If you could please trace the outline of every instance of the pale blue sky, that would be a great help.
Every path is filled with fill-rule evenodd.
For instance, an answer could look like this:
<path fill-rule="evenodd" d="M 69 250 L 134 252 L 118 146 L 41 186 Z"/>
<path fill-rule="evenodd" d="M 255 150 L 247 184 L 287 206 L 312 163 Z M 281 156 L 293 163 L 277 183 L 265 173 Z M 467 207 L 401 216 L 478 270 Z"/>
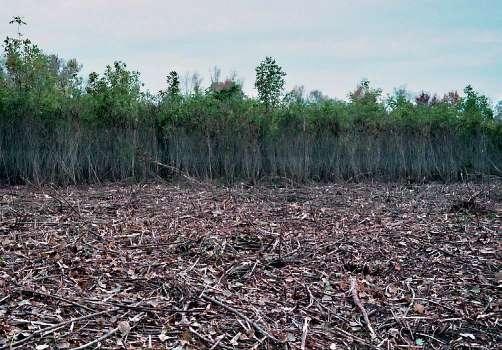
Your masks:
<path fill-rule="evenodd" d="M 125 61 L 133 69 L 140 71 L 147 88 L 155 92 L 164 86 L 165 76 L 172 68 L 180 72 L 199 72 L 204 78 L 203 85 L 208 84 L 210 69 L 217 64 L 225 74 L 235 71 L 244 82 L 246 93 L 253 94 L 254 68 L 265 55 L 273 56 L 285 68 L 288 88 L 303 84 L 309 90 L 318 89 L 334 97 L 345 98 L 361 78 L 367 78 L 387 93 L 402 85 L 413 92 L 424 90 L 441 93 L 454 89 L 461 90 L 469 83 L 494 100 L 502 99 L 502 0 L 309 0 L 265 0 L 231 1 L 211 0 L 158 1 L 148 0 L 0 0 L 0 36 L 15 34 L 16 28 L 7 24 L 13 15 L 24 16 L 29 25 L 24 31 L 45 50 L 67 58 L 76 57 L 84 66 L 85 73 L 95 70 L 101 72 L 105 65 L 119 59 Z"/>

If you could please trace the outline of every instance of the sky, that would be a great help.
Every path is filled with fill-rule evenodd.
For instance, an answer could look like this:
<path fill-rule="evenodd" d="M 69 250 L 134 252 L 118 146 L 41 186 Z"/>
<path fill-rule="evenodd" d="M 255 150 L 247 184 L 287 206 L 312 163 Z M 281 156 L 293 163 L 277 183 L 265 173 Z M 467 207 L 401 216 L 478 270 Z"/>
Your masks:
<path fill-rule="evenodd" d="M 83 73 L 102 72 L 105 66 L 119 60 L 126 62 L 129 68 L 140 72 L 146 89 L 155 92 L 165 87 L 165 77 L 169 71 L 176 70 L 181 74 L 197 72 L 204 78 L 202 86 L 210 85 L 210 71 L 217 65 L 222 71 L 223 77 L 234 72 L 243 81 L 246 94 L 255 95 L 254 86 L 255 68 L 265 56 L 273 56 L 286 72 L 287 89 L 303 84 L 307 90 L 317 89 L 332 97 L 345 98 L 363 77 L 390 94 L 396 88 L 404 87 L 414 94 L 422 90 L 441 94 L 453 90 L 462 90 L 468 83 L 494 101 L 502 100 L 502 0 L 245 0 L 186 0 L 182 1 L 130 0 L 0 0 L 0 36 L 15 35 L 17 27 L 7 24 L 13 16 L 22 16 L 28 24 L 22 32 L 47 52 L 67 59 L 76 58 L 83 66 Z"/>

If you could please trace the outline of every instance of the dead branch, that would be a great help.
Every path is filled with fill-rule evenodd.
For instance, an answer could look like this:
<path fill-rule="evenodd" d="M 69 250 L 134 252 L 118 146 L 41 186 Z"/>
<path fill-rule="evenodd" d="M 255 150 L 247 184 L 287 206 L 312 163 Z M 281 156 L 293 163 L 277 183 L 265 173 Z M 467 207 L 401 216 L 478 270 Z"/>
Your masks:
<path fill-rule="evenodd" d="M 231 307 L 216 299 L 211 297 L 204 294 L 200 297 L 207 301 L 217 305 L 235 314 L 250 324 L 260 333 L 276 343 L 281 343 L 278 339 L 263 329 L 262 327 L 242 313 L 234 308 Z"/>
<path fill-rule="evenodd" d="M 81 308 L 90 311 L 94 311 L 96 310 L 86 306 L 79 303 L 56 295 L 50 294 L 45 293 L 33 290 L 21 289 L 23 290 L 20 290 L 21 293 L 37 295 L 42 296 L 46 298 L 50 298 L 64 302 Z"/>
<path fill-rule="evenodd" d="M 151 158 L 149 155 L 142 153 L 138 155 L 141 158 L 145 161 L 149 162 L 156 165 L 166 169 L 186 179 L 191 182 L 196 184 L 201 185 L 202 183 L 188 174 L 177 168 L 163 163 Z"/>
<path fill-rule="evenodd" d="M 116 327 L 111 330 L 104 335 L 92 341 L 72 349 L 70 350 L 80 350 L 89 348 L 112 336 L 119 331 L 119 327 Z"/>
<path fill-rule="evenodd" d="M 301 350 L 305 350 L 306 344 L 306 340 L 308 332 L 308 326 L 311 319 L 309 316 L 305 317 L 302 331 L 301 346 Z"/>
<path fill-rule="evenodd" d="M 64 321 L 53 326 L 47 327 L 36 331 L 32 333 L 28 336 L 16 342 L 11 343 L 7 345 L 0 347 L 0 350 L 8 349 L 12 349 L 21 345 L 27 342 L 36 336 L 42 334 L 45 336 L 52 333 L 52 332 L 61 327 L 71 323 L 76 322 L 94 317 L 100 315 L 113 312 L 119 310 L 119 308 L 112 308 L 107 310 L 97 312 L 79 317 L 70 319 L 71 320 Z"/>
<path fill-rule="evenodd" d="M 351 285 L 350 287 L 350 291 L 352 295 L 354 304 L 359 308 L 362 314 L 368 329 L 370 332 L 372 340 L 378 339 L 378 338 L 370 322 L 367 312 L 361 302 L 358 295 L 357 286 L 357 282 L 356 278 L 352 277 L 353 278 L 350 278 Z"/>

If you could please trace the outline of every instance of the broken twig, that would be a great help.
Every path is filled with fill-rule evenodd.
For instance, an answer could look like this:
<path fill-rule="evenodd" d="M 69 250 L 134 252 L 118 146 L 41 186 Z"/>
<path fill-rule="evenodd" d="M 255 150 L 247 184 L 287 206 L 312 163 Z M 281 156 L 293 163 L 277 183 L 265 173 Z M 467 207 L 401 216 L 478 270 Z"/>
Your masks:
<path fill-rule="evenodd" d="M 358 295 L 357 288 L 357 283 L 356 279 L 352 277 L 351 280 L 350 278 L 351 284 L 350 291 L 352 295 L 354 303 L 360 310 L 362 314 L 368 329 L 370 332 L 372 341 L 373 340 L 378 339 L 378 338 L 370 322 L 367 312 L 361 302 Z"/>
<path fill-rule="evenodd" d="M 235 314 L 243 319 L 250 324 L 260 333 L 276 343 L 280 343 L 280 341 L 275 337 L 266 331 L 259 325 L 255 322 L 250 319 L 242 313 L 239 311 L 231 307 L 216 299 L 206 295 L 202 295 L 201 298 L 207 301 L 215 304 Z"/>
<path fill-rule="evenodd" d="M 308 332 L 308 326 L 311 319 L 311 318 L 307 316 L 304 321 L 302 332 L 301 345 L 301 350 L 305 350 L 306 348 L 306 340 Z"/>

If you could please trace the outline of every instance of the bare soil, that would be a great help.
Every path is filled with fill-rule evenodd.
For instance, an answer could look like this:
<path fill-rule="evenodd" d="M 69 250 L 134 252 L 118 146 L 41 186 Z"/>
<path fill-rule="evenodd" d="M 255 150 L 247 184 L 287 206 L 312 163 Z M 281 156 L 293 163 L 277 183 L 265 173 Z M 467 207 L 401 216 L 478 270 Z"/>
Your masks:
<path fill-rule="evenodd" d="M 0 189 L 0 349 L 143 349 L 275 349 L 418 348 L 437 349 L 464 348 L 495 349 L 502 343 L 501 310 L 502 271 L 501 260 L 502 206 L 502 182 L 494 180 L 490 183 L 443 185 L 353 184 L 283 187 L 260 186 L 248 188 L 205 185 L 110 185 L 56 189 L 49 187 L 13 187 Z"/>

